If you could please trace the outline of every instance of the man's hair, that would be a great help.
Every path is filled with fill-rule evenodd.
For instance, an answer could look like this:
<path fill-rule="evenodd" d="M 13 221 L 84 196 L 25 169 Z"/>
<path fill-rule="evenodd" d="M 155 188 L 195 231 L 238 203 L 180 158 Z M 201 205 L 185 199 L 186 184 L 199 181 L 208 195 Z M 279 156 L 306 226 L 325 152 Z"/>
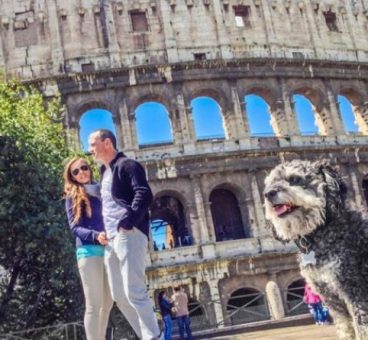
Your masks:
<path fill-rule="evenodd" d="M 177 292 L 181 290 L 181 287 L 179 286 L 175 286 L 174 289 L 175 292 Z"/>
<path fill-rule="evenodd" d="M 94 132 L 98 133 L 100 139 L 103 141 L 106 139 L 110 139 L 113 146 L 116 151 L 117 149 L 117 143 L 116 138 L 112 131 L 111 131 L 107 129 L 99 129 Z"/>

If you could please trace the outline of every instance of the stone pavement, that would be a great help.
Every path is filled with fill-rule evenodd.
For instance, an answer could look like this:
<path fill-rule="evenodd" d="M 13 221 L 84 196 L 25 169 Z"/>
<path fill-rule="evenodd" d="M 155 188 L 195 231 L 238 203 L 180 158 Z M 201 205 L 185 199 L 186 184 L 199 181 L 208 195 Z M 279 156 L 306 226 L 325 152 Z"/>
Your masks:
<path fill-rule="evenodd" d="M 220 337 L 212 338 L 218 340 L 244 340 L 242 339 L 251 340 L 312 340 L 316 339 L 321 340 L 332 340 L 336 339 L 335 327 L 332 325 L 325 326 L 309 325 L 304 326 L 288 327 L 269 330 L 252 332 L 248 332 L 241 334 Z"/>

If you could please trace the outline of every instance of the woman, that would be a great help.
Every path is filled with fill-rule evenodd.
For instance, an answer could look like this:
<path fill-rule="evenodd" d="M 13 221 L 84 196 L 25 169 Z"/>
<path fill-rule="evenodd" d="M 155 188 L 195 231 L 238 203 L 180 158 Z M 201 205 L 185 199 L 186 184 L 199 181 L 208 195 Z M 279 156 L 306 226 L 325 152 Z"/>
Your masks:
<path fill-rule="evenodd" d="M 321 297 L 317 294 L 313 293 L 312 289 L 307 283 L 305 287 L 304 297 L 303 299 L 305 303 L 309 306 L 312 311 L 312 314 L 314 318 L 316 324 L 319 325 L 328 324 L 327 320 L 327 316 L 323 308 L 322 301 Z"/>
<path fill-rule="evenodd" d="M 102 207 L 99 192 L 99 185 L 93 182 L 92 172 L 86 161 L 82 158 L 75 157 L 68 162 L 64 171 L 64 188 L 66 203 L 66 210 L 70 227 L 72 232 L 76 238 L 76 252 L 78 267 L 82 282 L 86 305 L 84 319 L 87 340 L 104 340 L 110 311 L 113 303 L 109 290 L 107 278 L 104 267 L 104 246 L 107 242 L 105 236 L 102 214 Z"/>
<path fill-rule="evenodd" d="M 171 310 L 173 307 L 173 305 L 166 296 L 164 291 L 160 291 L 158 296 L 158 300 L 159 306 L 163 320 L 164 320 L 164 340 L 171 340 L 172 329 L 172 325 Z"/>

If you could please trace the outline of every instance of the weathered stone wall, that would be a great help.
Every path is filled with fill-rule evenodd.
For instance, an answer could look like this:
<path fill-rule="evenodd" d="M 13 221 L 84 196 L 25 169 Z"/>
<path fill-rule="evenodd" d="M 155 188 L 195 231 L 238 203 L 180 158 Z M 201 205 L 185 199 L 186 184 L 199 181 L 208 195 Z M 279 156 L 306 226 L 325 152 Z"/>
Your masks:
<path fill-rule="evenodd" d="M 162 64 L 193 61 L 196 53 L 209 60 L 230 60 L 236 58 L 290 58 L 333 60 L 368 61 L 368 6 L 366 0 L 317 0 L 313 1 L 297 0 L 139 0 L 112 1 L 106 0 L 80 0 L 76 1 L 54 0 L 3 0 L 0 5 L 1 20 L 0 27 L 0 67 L 5 68 L 8 73 L 26 79 L 55 76 L 71 72 L 86 72 L 137 65 Z M 249 15 L 246 27 L 237 27 L 234 6 L 249 6 Z M 131 12 L 142 12 L 145 16 L 146 27 L 142 29 L 134 28 Z M 331 11 L 335 16 L 336 32 L 327 27 L 324 13 Z"/>

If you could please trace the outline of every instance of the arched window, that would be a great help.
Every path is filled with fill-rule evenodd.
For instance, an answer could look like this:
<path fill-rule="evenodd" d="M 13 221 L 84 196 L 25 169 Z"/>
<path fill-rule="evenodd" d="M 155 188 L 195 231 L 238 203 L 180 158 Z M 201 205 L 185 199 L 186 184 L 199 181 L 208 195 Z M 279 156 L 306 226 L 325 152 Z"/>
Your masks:
<path fill-rule="evenodd" d="M 266 304 L 266 300 L 264 294 L 257 290 L 252 288 L 241 288 L 232 293 L 227 305 L 227 313 L 231 320 L 232 325 L 240 324 L 264 320 L 266 320 L 270 318 L 269 312 Z"/>
<path fill-rule="evenodd" d="M 367 205 L 368 207 L 368 175 L 365 175 L 363 180 L 362 182 L 362 186 L 365 199 Z"/>
<path fill-rule="evenodd" d="M 136 127 L 138 143 L 141 146 L 147 145 L 162 144 L 167 144 L 173 142 L 173 137 L 171 123 L 168 112 L 165 106 L 157 102 L 145 102 L 137 107 L 135 111 L 136 123 Z"/>
<path fill-rule="evenodd" d="M 353 110 L 353 106 L 349 99 L 348 100 L 345 96 L 339 95 L 338 94 L 337 98 L 339 109 L 339 110 L 344 127 L 346 133 L 355 133 L 359 132 L 359 128 L 357 124 L 355 115 Z"/>
<path fill-rule="evenodd" d="M 186 224 L 183 205 L 179 200 L 171 196 L 156 197 L 151 207 L 151 227 L 153 240 L 154 250 L 172 249 L 173 248 L 183 246 L 187 246 L 192 244 L 192 239 L 190 235 L 189 230 Z"/>
<path fill-rule="evenodd" d="M 238 201 L 235 195 L 231 191 L 220 188 L 212 191 L 210 197 L 212 217 L 216 236 L 216 241 L 223 241 L 235 239 L 239 239 L 249 237 L 249 234 L 245 230 L 243 223 Z"/>
<path fill-rule="evenodd" d="M 191 101 L 192 113 L 194 124 L 196 136 L 198 140 L 214 139 L 218 138 L 222 139 L 225 138 L 225 134 L 223 116 L 219 104 L 213 99 L 209 97 L 197 97 Z"/>
<path fill-rule="evenodd" d="M 261 97 L 257 95 L 251 94 L 245 96 L 244 99 L 245 110 L 247 117 L 249 125 L 251 136 L 261 136 L 259 137 L 275 136 L 275 133 L 271 125 L 272 117 L 269 110 L 269 106 L 265 100 Z"/>
<path fill-rule="evenodd" d="M 99 109 L 95 108 L 97 109 L 92 109 L 85 112 L 81 117 L 79 122 L 80 130 L 80 139 L 82 143 L 82 147 L 85 152 L 89 149 L 88 142 L 89 135 L 93 132 L 98 129 L 107 129 L 112 131 L 116 135 L 115 126 L 113 121 L 111 112 L 103 109 Z"/>
<path fill-rule="evenodd" d="M 286 311 L 288 315 L 293 315 L 304 314 L 308 313 L 308 308 L 306 304 L 304 303 L 303 299 L 304 293 L 305 281 L 304 279 L 300 279 L 300 280 L 295 281 L 290 284 L 287 289 L 286 299 L 287 307 L 287 311 Z"/>
<path fill-rule="evenodd" d="M 315 114 L 313 106 L 309 99 L 308 99 L 303 95 L 297 94 L 292 96 L 293 101 L 294 109 L 299 126 L 299 128 L 301 135 L 315 135 L 319 133 L 318 127 L 316 123 Z"/>

